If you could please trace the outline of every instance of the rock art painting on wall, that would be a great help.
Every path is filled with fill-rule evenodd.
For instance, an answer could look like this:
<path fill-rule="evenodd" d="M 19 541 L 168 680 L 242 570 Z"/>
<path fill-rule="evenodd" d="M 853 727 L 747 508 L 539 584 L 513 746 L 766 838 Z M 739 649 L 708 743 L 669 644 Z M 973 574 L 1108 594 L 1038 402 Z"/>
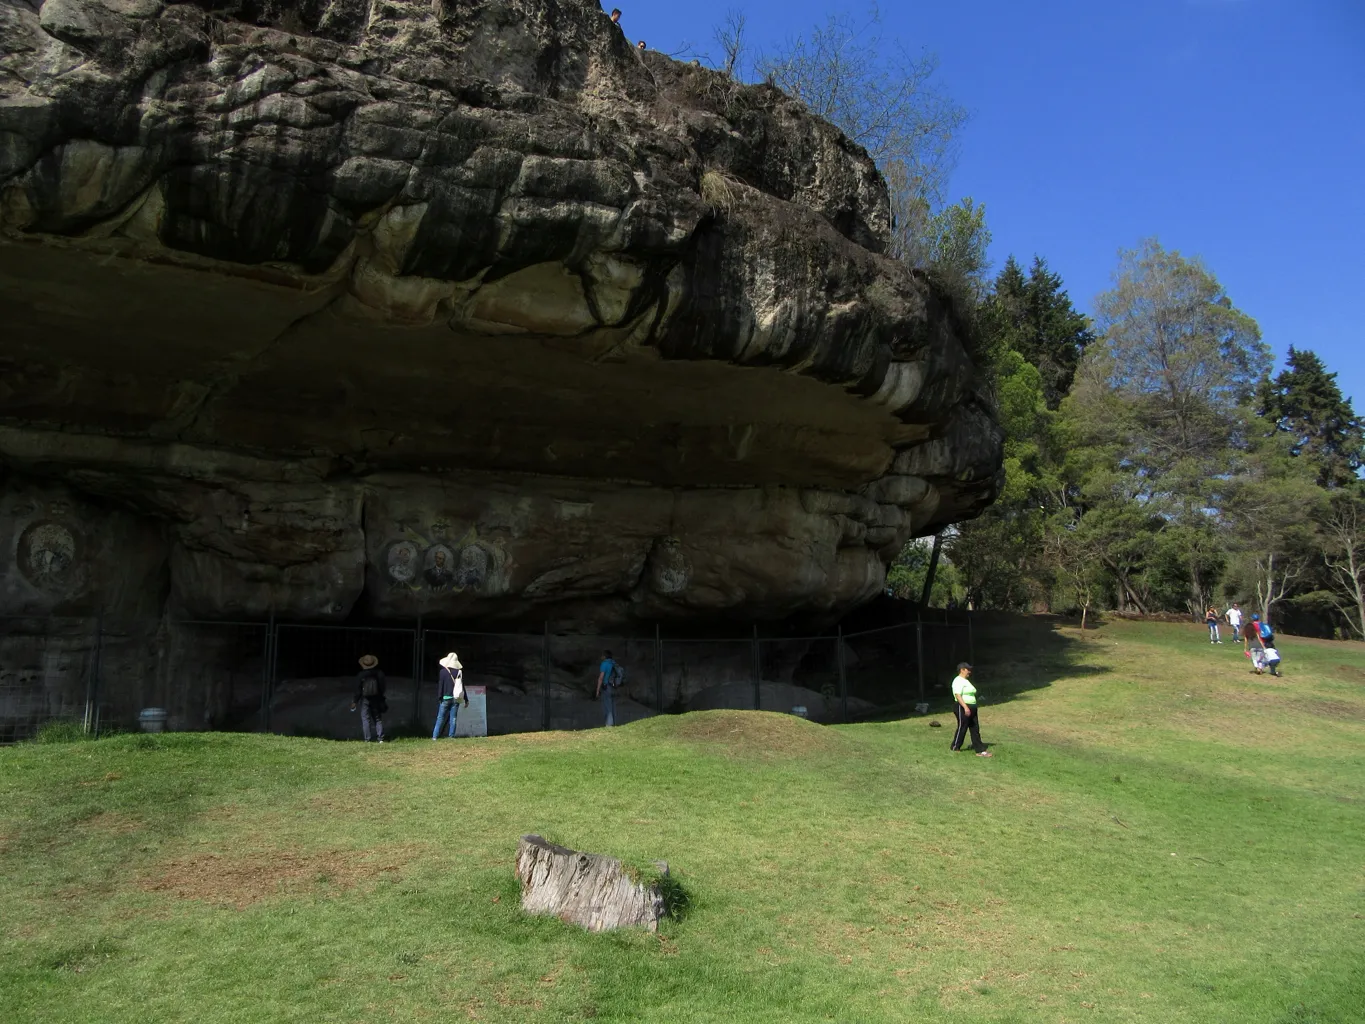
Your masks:
<path fill-rule="evenodd" d="M 26 579 L 36 587 L 46 590 L 65 590 L 73 583 L 78 570 L 78 542 L 74 532 L 58 522 L 40 521 L 29 526 L 20 536 L 16 558 L 19 570 Z"/>

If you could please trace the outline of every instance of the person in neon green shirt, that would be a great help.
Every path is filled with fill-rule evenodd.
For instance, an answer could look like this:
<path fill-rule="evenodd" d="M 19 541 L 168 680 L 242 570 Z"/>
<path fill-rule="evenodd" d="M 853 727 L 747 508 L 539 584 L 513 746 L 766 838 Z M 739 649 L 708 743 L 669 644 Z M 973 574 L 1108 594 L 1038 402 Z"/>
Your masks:
<path fill-rule="evenodd" d="M 973 749 L 979 757 L 992 757 L 991 751 L 987 750 L 981 740 L 979 728 L 979 708 L 977 704 L 977 691 L 971 681 L 972 667 L 969 663 L 963 662 L 958 665 L 958 674 L 952 682 L 952 693 L 954 701 L 954 711 L 957 724 L 950 750 L 960 752 L 966 733 L 970 731 Z"/>

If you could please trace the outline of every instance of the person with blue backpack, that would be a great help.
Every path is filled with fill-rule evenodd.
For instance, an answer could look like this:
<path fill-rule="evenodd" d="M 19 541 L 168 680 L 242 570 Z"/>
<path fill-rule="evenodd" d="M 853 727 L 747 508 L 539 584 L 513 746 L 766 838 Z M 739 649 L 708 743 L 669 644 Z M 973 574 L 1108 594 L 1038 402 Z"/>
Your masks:
<path fill-rule="evenodd" d="M 1280 663 L 1280 658 L 1275 646 L 1275 638 L 1273 630 L 1268 621 L 1260 620 L 1255 623 L 1262 645 L 1266 665 L 1272 676 L 1279 676 L 1278 667 Z"/>
<path fill-rule="evenodd" d="M 1267 655 L 1267 648 L 1273 649 L 1274 639 L 1273 631 L 1267 622 L 1262 621 L 1259 613 L 1254 613 L 1244 633 L 1244 651 L 1250 659 L 1257 674 L 1261 674 L 1269 666 L 1272 676 L 1278 676 L 1278 652 L 1272 661 Z"/>
<path fill-rule="evenodd" d="M 605 650 L 600 664 L 596 690 L 596 697 L 602 701 L 606 727 L 615 727 L 615 690 L 624 683 L 624 671 L 614 659 L 611 650 Z"/>

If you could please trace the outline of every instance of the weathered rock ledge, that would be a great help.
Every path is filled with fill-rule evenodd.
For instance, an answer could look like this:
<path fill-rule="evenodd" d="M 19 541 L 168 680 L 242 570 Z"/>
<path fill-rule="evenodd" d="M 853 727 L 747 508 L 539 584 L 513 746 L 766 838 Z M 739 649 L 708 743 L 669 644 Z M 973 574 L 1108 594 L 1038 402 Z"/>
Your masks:
<path fill-rule="evenodd" d="M 883 254 L 889 219 L 885 186 L 864 152 L 780 93 L 636 50 L 588 0 L 223 0 L 0 0 L 0 543 L 0 615 L 84 611 L 234 616 L 524 618 L 556 614 L 600 623 L 638 618 L 833 616 L 878 592 L 887 561 L 908 538 L 977 513 L 998 489 L 1000 432 L 979 399 L 951 306 L 921 277 Z"/>

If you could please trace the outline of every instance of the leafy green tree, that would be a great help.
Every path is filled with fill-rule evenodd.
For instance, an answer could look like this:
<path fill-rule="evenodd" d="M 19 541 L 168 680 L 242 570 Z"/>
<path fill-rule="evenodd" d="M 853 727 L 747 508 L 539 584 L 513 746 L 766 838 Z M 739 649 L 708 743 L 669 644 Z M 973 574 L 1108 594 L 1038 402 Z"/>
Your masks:
<path fill-rule="evenodd" d="M 1260 393 L 1261 415 L 1272 421 L 1274 429 L 1292 438 L 1292 454 L 1306 459 L 1315 466 L 1318 484 L 1325 488 L 1343 487 L 1355 480 L 1357 472 L 1365 461 L 1365 427 L 1336 383 L 1336 374 L 1328 372 L 1320 358 L 1310 350 L 1289 348 L 1286 369 L 1272 380 L 1266 379 Z"/>
<path fill-rule="evenodd" d="M 1002 338 L 1007 345 L 1037 367 L 1042 377 L 1044 397 L 1048 408 L 1055 410 L 1070 389 L 1082 354 L 1094 338 L 1089 319 L 1074 308 L 1059 276 L 1049 270 L 1045 261 L 1036 255 L 1027 277 L 1011 255 L 995 280 L 993 288 L 982 307 L 982 318 L 987 330 Z"/>
<path fill-rule="evenodd" d="M 960 525 L 947 545 L 948 554 L 968 585 L 974 606 L 1013 608 L 1047 603 L 1052 572 L 1045 548 L 1044 526 L 1061 484 L 1058 474 L 1058 447 L 1054 434 L 1055 415 L 1047 409 L 1039 370 L 1013 349 L 996 347 L 994 369 L 997 411 L 1005 435 L 1004 450 L 1005 483 L 997 502 L 976 519 Z"/>
<path fill-rule="evenodd" d="M 901 600 L 920 601 L 930 560 L 930 545 L 927 538 L 919 538 L 908 543 L 889 568 L 887 576 L 887 586 L 895 597 Z M 956 567 L 950 563 L 940 560 L 935 573 L 928 606 L 946 606 L 951 599 L 965 599 L 966 595 Z"/>
<path fill-rule="evenodd" d="M 1238 451 L 1251 430 L 1249 402 L 1271 362 L 1255 321 L 1236 309 L 1215 278 L 1201 263 L 1164 249 L 1153 239 L 1121 254 L 1113 288 L 1096 299 L 1104 335 L 1086 349 L 1069 404 L 1082 443 L 1109 479 L 1096 493 L 1111 492 L 1091 507 L 1118 521 L 1151 516 L 1163 524 L 1160 549 L 1151 551 L 1145 586 L 1129 565 L 1121 576 L 1121 590 L 1134 599 L 1140 591 L 1164 604 L 1172 576 L 1170 566 L 1157 573 L 1161 559 L 1183 550 L 1188 609 L 1197 615 L 1212 597 L 1220 560 L 1209 550 L 1219 527 L 1218 483 L 1234 470 Z M 1122 510 L 1136 502 L 1141 508 Z"/>
<path fill-rule="evenodd" d="M 956 290 L 966 293 L 974 302 L 979 301 L 987 285 L 988 256 L 991 234 L 986 224 L 984 204 L 978 204 L 970 197 L 965 197 L 957 203 L 949 205 L 928 218 L 924 229 L 921 251 L 917 256 L 908 252 L 905 258 L 935 273 Z"/>
<path fill-rule="evenodd" d="M 1321 557 L 1313 519 L 1320 510 L 1326 493 L 1316 485 L 1313 466 L 1294 456 L 1288 438 L 1271 430 L 1266 422 L 1251 423 L 1243 449 L 1232 453 L 1230 471 L 1217 480 L 1208 500 L 1218 508 L 1232 554 L 1232 573 L 1229 580 L 1235 593 L 1249 597 L 1254 594 L 1256 607 L 1267 619 L 1277 604 L 1292 596 L 1296 588 L 1309 586 Z"/>
<path fill-rule="evenodd" d="M 1155 239 L 1147 239 L 1137 249 L 1122 252 L 1113 288 L 1096 299 L 1103 333 L 1101 344 L 1090 346 L 1090 381 L 1116 393 L 1130 406 L 1129 424 L 1135 428 L 1129 460 L 1149 473 L 1178 473 L 1186 460 L 1204 461 L 1221 454 L 1237 433 L 1244 407 L 1271 366 L 1271 358 L 1254 320 L 1234 307 L 1217 280 L 1199 261 L 1162 248 Z"/>

